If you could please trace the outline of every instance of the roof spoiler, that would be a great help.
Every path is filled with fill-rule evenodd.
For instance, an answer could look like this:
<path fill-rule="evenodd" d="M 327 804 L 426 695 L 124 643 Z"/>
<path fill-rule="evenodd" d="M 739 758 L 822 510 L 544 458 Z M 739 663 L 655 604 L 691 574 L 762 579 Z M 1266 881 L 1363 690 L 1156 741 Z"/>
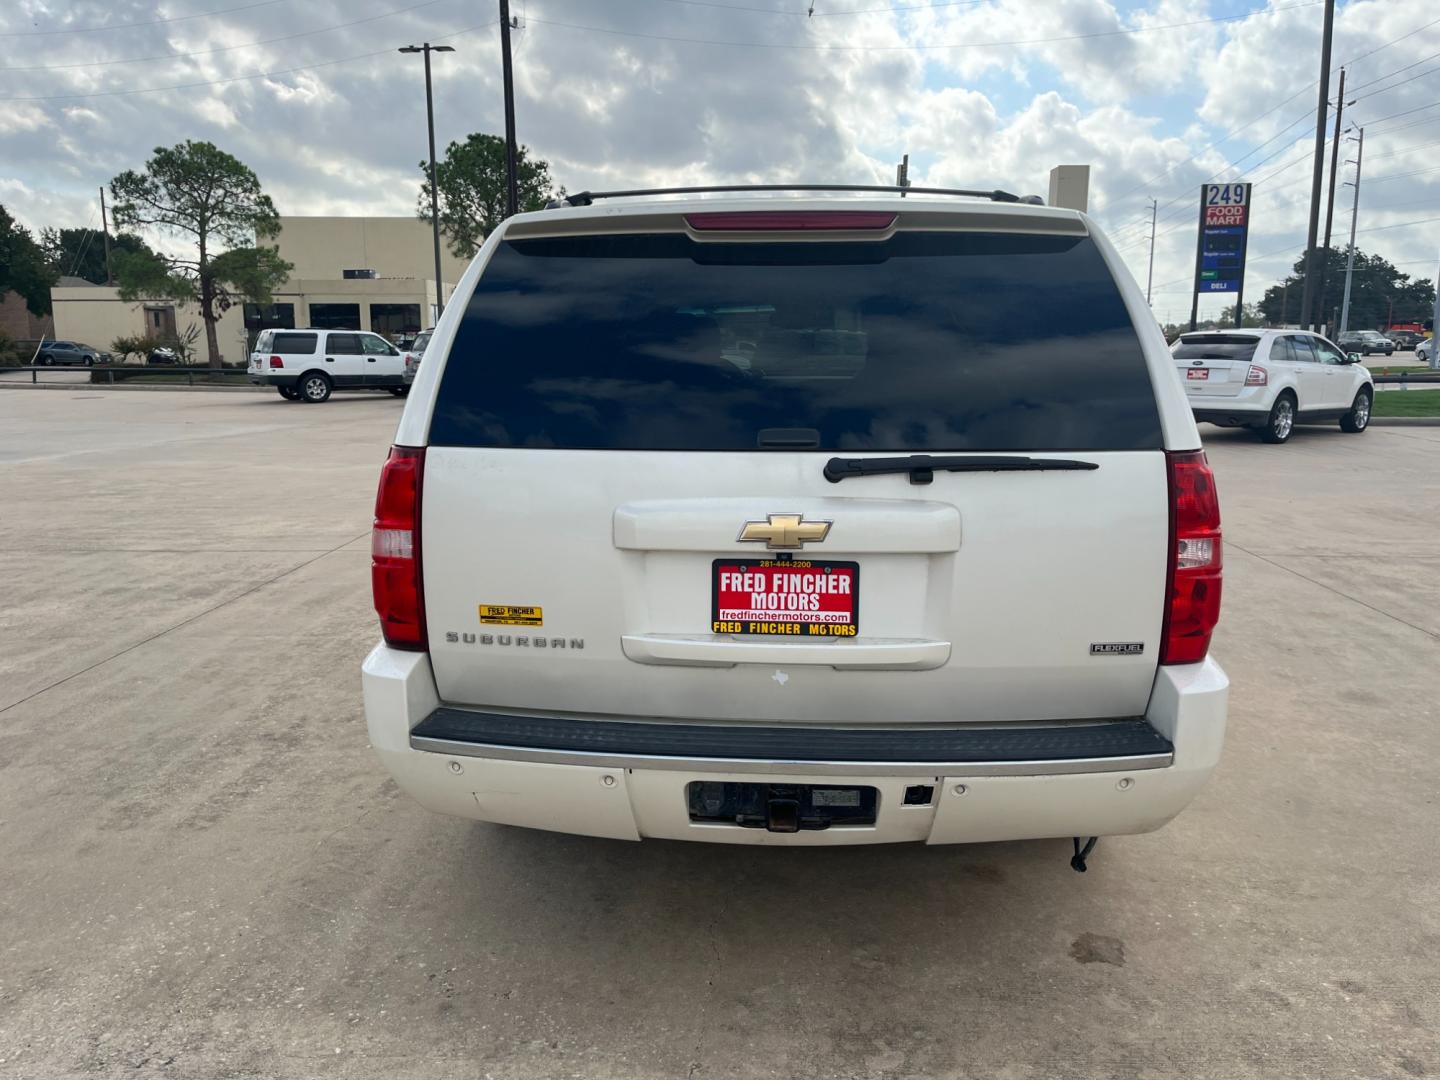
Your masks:
<path fill-rule="evenodd" d="M 998 189 L 990 191 L 889 185 L 750 184 L 746 185 L 725 185 L 603 191 L 598 192 L 584 191 L 548 201 L 546 209 L 568 206 L 589 206 L 597 199 L 737 192 L 853 192 L 940 195 L 979 198 L 995 202 L 1044 205 L 1043 199 L 1036 195 L 1020 196 Z"/>

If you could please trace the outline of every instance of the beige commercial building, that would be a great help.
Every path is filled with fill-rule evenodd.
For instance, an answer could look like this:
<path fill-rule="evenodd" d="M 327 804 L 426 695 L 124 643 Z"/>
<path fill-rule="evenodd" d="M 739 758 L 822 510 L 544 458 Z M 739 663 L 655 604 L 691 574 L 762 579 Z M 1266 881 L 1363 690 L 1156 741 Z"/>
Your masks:
<path fill-rule="evenodd" d="M 272 327 L 318 327 L 372 330 L 393 338 L 434 325 L 437 299 L 431 231 L 428 225 L 412 218 L 282 217 L 280 234 L 272 243 L 293 267 L 290 279 L 274 292 L 270 305 L 236 304 L 222 314 L 215 327 L 223 361 L 243 362 L 255 331 Z M 114 288 L 75 283 L 74 279 L 51 290 L 56 338 L 83 342 L 107 351 L 115 338 L 142 336 L 171 340 L 193 336 L 199 359 L 204 357 L 204 329 L 197 305 L 164 300 L 126 302 Z M 443 288 L 446 299 L 468 263 L 442 247 Z"/>

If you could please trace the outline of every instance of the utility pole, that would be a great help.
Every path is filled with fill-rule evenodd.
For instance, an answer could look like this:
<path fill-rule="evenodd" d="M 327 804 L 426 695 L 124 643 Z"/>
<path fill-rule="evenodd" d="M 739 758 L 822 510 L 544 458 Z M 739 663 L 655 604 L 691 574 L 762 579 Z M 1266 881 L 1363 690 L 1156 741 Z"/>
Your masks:
<path fill-rule="evenodd" d="M 1203 186 L 1197 228 L 1197 238 L 1194 275 L 1192 283 L 1192 299 L 1189 323 L 1189 329 L 1194 332 L 1197 328 L 1198 318 L 1199 289 L 1201 271 L 1203 263 L 1203 240 L 1206 212 Z"/>
<path fill-rule="evenodd" d="M 900 197 L 904 198 L 907 194 L 903 189 L 909 187 L 908 172 L 908 164 L 909 154 L 903 154 L 901 163 L 897 166 L 896 175 L 896 186 L 901 188 Z"/>
<path fill-rule="evenodd" d="M 1436 281 L 1437 286 L 1435 303 L 1432 313 L 1432 350 L 1430 355 L 1429 364 L 1432 369 L 1440 369 L 1440 353 L 1435 352 L 1435 347 L 1440 345 L 1440 272 L 1437 272 Z"/>
<path fill-rule="evenodd" d="M 1355 243 L 1361 175 L 1361 169 L 1363 158 L 1363 127 L 1358 129 L 1358 144 L 1354 185 L 1355 190 L 1353 204 L 1349 251 L 1347 262 L 1343 300 L 1339 323 L 1339 333 L 1343 334 L 1348 328 L 1348 321 L 1355 250 Z"/>
<path fill-rule="evenodd" d="M 111 268 L 111 243 L 108 231 L 108 223 L 104 187 L 100 186 L 100 204 L 102 219 L 102 228 L 104 239 L 104 248 L 106 279 L 106 286 L 112 285 L 114 280 Z"/>
<path fill-rule="evenodd" d="M 502 55 L 504 110 L 506 141 L 506 197 L 507 217 L 519 213 L 518 203 L 517 146 L 515 130 L 512 59 L 510 32 L 512 24 L 509 8 L 509 0 L 499 0 L 500 27 Z"/>
<path fill-rule="evenodd" d="M 1324 171 L 1325 124 L 1329 98 L 1329 74 L 1331 62 L 1334 14 L 1334 0 L 1325 0 L 1316 124 L 1315 146 L 1307 242 L 1304 260 L 1305 268 L 1304 288 L 1301 309 L 1301 327 L 1307 329 L 1311 328 L 1311 314 L 1314 308 L 1315 284 L 1315 248 L 1317 243 L 1319 208 Z"/>
<path fill-rule="evenodd" d="M 1151 300 L 1151 292 L 1153 281 L 1153 269 L 1156 234 L 1156 218 L 1158 206 L 1158 201 L 1152 197 L 1152 217 L 1150 237 L 1149 260 L 1149 266 L 1147 276 L 1147 288 L 1146 293 L 1147 305 Z"/>
<path fill-rule="evenodd" d="M 1324 300 L 1332 232 L 1335 190 L 1338 165 L 1338 153 L 1341 140 L 1341 125 L 1344 108 L 1355 102 L 1345 102 L 1345 91 L 1346 71 L 1341 67 L 1333 133 L 1331 141 L 1331 157 L 1323 251 L 1316 297 L 1316 307 L 1323 316 Z"/>
<path fill-rule="evenodd" d="M 429 174 L 436 298 L 436 311 L 437 321 L 444 308 L 444 287 L 442 273 L 440 229 L 438 210 L 438 178 L 437 174 L 430 53 L 435 52 L 454 52 L 453 46 L 434 46 L 426 42 L 420 47 L 411 45 L 398 49 L 402 53 L 423 53 L 426 97 L 426 109 L 429 145 Z"/>
<path fill-rule="evenodd" d="M 1287 325 L 1288 313 L 1288 276 L 1282 285 L 1282 313 L 1280 323 L 1282 328 Z"/>

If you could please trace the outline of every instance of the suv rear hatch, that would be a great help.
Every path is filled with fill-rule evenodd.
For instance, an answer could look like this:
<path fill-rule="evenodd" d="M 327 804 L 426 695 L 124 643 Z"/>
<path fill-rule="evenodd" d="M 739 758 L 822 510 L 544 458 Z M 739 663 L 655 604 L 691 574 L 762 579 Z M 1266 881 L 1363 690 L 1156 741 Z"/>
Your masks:
<path fill-rule="evenodd" d="M 773 232 L 762 214 L 672 216 L 641 234 L 522 236 L 514 224 L 479 278 L 440 375 L 425 453 L 420 538 L 430 654 L 442 701 L 491 709 L 630 717 L 876 725 L 1125 717 L 1143 714 L 1155 674 L 1166 586 L 1169 495 L 1160 421 L 1143 351 L 1114 279 L 1080 218 L 1044 213 L 1030 221 L 971 213 L 917 215 L 912 229 L 893 215 L 788 214 Z"/>
<path fill-rule="evenodd" d="M 1238 334 L 1225 335 L 1213 334 L 1182 336 L 1172 349 L 1172 354 L 1188 395 L 1195 397 L 1235 397 L 1242 390 L 1260 339 L 1255 335 Z"/>

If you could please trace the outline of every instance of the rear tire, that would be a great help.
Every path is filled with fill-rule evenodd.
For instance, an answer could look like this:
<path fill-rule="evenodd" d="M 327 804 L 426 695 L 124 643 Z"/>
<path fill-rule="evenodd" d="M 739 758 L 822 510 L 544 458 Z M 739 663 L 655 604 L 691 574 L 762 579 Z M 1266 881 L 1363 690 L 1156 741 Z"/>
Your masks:
<path fill-rule="evenodd" d="M 397 398 L 402 398 L 408 395 L 409 389 L 408 387 L 390 387 L 389 392 Z"/>
<path fill-rule="evenodd" d="M 1342 431 L 1349 433 L 1362 433 L 1369 425 L 1373 402 L 1371 394 L 1368 390 L 1363 389 L 1358 392 L 1349 412 L 1340 418 L 1339 425 Z"/>
<path fill-rule="evenodd" d="M 1293 432 L 1296 410 L 1296 399 L 1288 391 L 1281 394 L 1276 400 L 1261 430 L 1261 439 L 1268 444 L 1282 444 L 1288 441 Z"/>
<path fill-rule="evenodd" d="M 299 397 L 298 393 L 294 387 L 288 386 L 277 386 L 277 390 L 281 397 L 290 401 L 296 401 Z"/>
<path fill-rule="evenodd" d="M 311 372 L 303 375 L 297 386 L 298 399 L 306 403 L 322 403 L 330 397 L 332 389 L 331 379 L 322 372 Z"/>

